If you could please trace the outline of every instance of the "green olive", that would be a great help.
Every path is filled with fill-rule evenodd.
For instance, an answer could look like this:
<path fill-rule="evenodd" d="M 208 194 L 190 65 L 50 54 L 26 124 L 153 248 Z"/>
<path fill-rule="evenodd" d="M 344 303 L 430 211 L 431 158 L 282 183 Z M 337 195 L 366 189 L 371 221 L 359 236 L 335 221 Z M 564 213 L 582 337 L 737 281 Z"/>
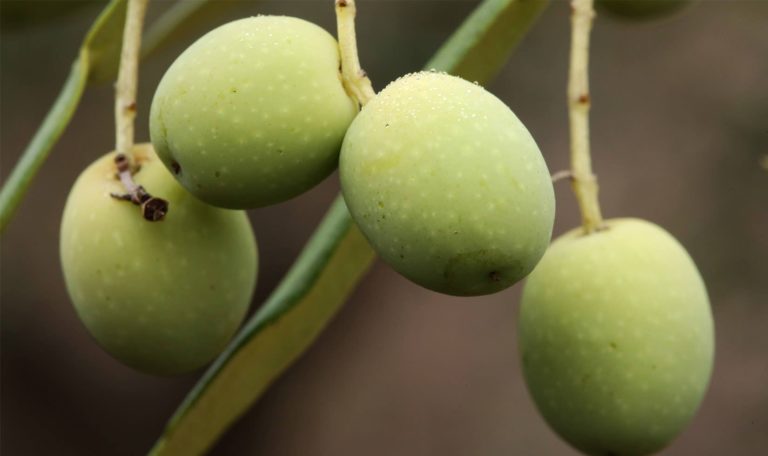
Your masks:
<path fill-rule="evenodd" d="M 220 26 L 202 37 L 181 54 L 164 75 L 155 93 L 150 114 L 150 129 L 152 141 L 160 158 L 185 188 L 204 201 L 219 207 L 236 208 L 252 208 L 285 201 L 315 186 L 335 169 L 344 133 L 357 112 L 357 103 L 346 93 L 340 77 L 338 45 L 333 37 L 320 27 L 300 19 L 288 17 L 258 16 L 239 20 Z"/>
<path fill-rule="evenodd" d="M 107 154 L 92 164 L 80 175 L 68 197 L 61 226 L 60 251 L 66 285 L 78 315 L 97 342 L 113 356 L 133 368 L 153 374 L 175 374 L 193 370 L 206 364 L 222 350 L 243 320 L 249 305 L 255 284 L 257 268 L 256 242 L 245 212 L 215 208 L 196 199 L 179 185 L 161 163 L 149 144 L 134 148 L 134 155 L 140 170 L 134 174 L 134 180 L 153 194 L 169 201 L 169 210 L 164 220 L 151 223 L 143 219 L 138 208 L 130 203 L 109 195 L 126 192 L 117 176 L 113 153 Z"/>
<path fill-rule="evenodd" d="M 637 219 L 609 220 L 605 230 L 586 235 L 580 228 L 567 233 L 552 244 L 524 286 L 519 325 L 519 341 L 525 380 L 539 410 L 552 428 L 575 447 L 589 455 L 614 456 L 648 455 L 662 449 L 685 427 L 696 411 L 707 388 L 713 364 L 714 340 L 712 315 L 704 283 L 690 256 L 674 238 L 656 225 Z"/>
<path fill-rule="evenodd" d="M 366 105 L 350 126 L 343 144 L 340 160 L 340 178 L 344 197 L 352 216 L 372 245 L 386 262 L 407 278 L 429 289 L 453 295 L 479 295 L 493 293 L 512 285 L 530 272 L 543 254 L 550 240 L 555 208 L 554 196 L 549 172 L 536 143 L 523 124 L 505 104 L 478 85 L 453 76 L 432 72 L 422 72 L 405 76 L 390 84 Z"/>

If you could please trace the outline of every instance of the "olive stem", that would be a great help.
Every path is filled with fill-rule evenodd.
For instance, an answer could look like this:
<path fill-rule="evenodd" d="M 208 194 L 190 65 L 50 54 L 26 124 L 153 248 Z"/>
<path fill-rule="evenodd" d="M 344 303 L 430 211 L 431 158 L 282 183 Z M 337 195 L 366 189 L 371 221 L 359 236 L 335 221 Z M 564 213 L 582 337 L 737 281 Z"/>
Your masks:
<path fill-rule="evenodd" d="M 342 80 L 347 91 L 352 96 L 363 106 L 375 96 L 375 92 L 366 72 L 361 68 L 358 55 L 355 26 L 356 6 L 354 0 L 335 0 L 335 7 L 337 22 L 337 32 L 340 52 Z"/>
<path fill-rule="evenodd" d="M 116 153 L 125 155 L 130 161 L 134 142 L 134 121 L 136 114 L 136 96 L 138 81 L 138 66 L 140 53 L 142 28 L 148 0 L 129 0 L 127 7 L 118 77 L 115 87 L 116 92 L 115 99 L 116 145 Z"/>
<path fill-rule="evenodd" d="M 116 155 L 114 159 L 118 176 L 127 193 L 123 194 L 110 194 L 114 198 L 129 201 L 141 207 L 142 215 L 147 221 L 158 221 L 163 219 L 168 210 L 168 202 L 160 198 L 153 197 L 141 186 L 136 184 L 133 178 L 131 170 L 131 160 L 134 143 L 134 122 L 136 114 L 136 97 L 138 82 L 138 67 L 140 56 L 142 31 L 148 0 L 128 0 L 126 16 L 118 77 L 115 88 Z"/>
<path fill-rule="evenodd" d="M 588 80 L 589 42 L 594 15 L 593 0 L 571 0 L 571 22 L 572 26 L 568 90 L 567 90 L 569 110 L 572 186 L 580 208 L 583 228 L 587 234 L 602 228 L 603 221 L 598 200 L 598 183 L 591 166 L 589 132 L 589 110 L 591 105 Z"/>

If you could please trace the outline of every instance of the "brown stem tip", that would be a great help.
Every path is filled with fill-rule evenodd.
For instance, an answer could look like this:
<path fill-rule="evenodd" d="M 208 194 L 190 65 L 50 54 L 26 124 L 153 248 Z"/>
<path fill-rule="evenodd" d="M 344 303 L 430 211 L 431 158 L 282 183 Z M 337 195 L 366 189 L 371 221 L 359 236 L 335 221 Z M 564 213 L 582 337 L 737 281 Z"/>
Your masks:
<path fill-rule="evenodd" d="M 116 199 L 130 202 L 141 207 L 142 216 L 145 220 L 152 221 L 159 221 L 163 219 L 168 211 L 169 203 L 161 198 L 154 197 L 147 192 L 144 187 L 135 183 L 130 172 L 130 165 L 127 157 L 123 154 L 117 154 L 115 158 L 115 162 L 118 172 L 118 176 L 127 192 L 126 194 L 110 193 L 111 196 Z"/>
<path fill-rule="evenodd" d="M 168 202 L 159 198 L 151 197 L 141 205 L 142 215 L 147 221 L 159 221 L 164 218 L 168 211 Z"/>

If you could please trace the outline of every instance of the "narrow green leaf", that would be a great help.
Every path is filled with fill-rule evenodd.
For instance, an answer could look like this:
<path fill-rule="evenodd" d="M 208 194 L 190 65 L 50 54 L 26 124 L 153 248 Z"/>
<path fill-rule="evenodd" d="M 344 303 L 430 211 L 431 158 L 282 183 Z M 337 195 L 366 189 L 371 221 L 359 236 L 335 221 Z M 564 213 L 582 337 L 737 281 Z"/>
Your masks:
<path fill-rule="evenodd" d="M 91 28 L 86 37 L 69 75 L 57 99 L 4 184 L 0 194 L 0 233 L 4 230 L 40 168 L 47 158 L 50 151 L 61 135 L 75 112 L 89 77 L 99 77 L 107 73 L 107 68 L 110 64 L 114 65 L 107 53 L 114 49 L 114 29 L 121 30 L 125 14 L 125 0 L 113 0 L 102 12 Z"/>
<path fill-rule="evenodd" d="M 426 68 L 442 69 L 451 68 L 451 72 L 471 81 L 483 82 L 492 80 L 500 70 L 510 54 L 519 43 L 539 16 L 549 4 L 549 0 L 490 0 L 482 3 L 459 28 L 427 64 Z"/>
<path fill-rule="evenodd" d="M 163 434 L 151 452 L 153 456 L 188 455 L 202 454 L 211 447 L 223 432 L 257 400 L 274 380 L 306 350 L 332 318 L 367 271 L 375 256 L 362 234 L 352 221 L 341 196 L 339 196 L 288 274 L 264 305 L 240 332 L 187 396 L 169 422 Z M 485 0 L 449 40 L 426 67 L 485 82 L 503 65 L 511 51 L 538 16 L 526 8 L 516 8 L 516 4 L 538 5 L 538 12 L 548 2 L 536 0 Z M 508 43 L 494 43 L 499 39 L 507 39 Z M 516 29 L 516 33 L 506 33 L 505 29 Z"/>
<path fill-rule="evenodd" d="M 166 37 L 182 23 L 188 19 L 209 2 L 209 0 L 188 0 L 175 2 L 167 12 L 154 23 L 152 28 L 148 30 L 143 39 L 142 52 L 143 56 L 150 54 L 164 41 Z"/>
<path fill-rule="evenodd" d="M 226 351 L 206 373 L 180 407 L 180 411 L 169 424 L 169 431 L 152 451 L 152 455 L 191 455 L 203 453 L 233 421 L 250 407 L 279 374 L 287 368 L 317 336 L 328 320 L 345 301 L 374 258 L 374 253 L 360 232 L 350 219 L 342 198 L 338 197 L 291 270 L 260 311 L 237 336 Z"/>
<path fill-rule="evenodd" d="M 87 77 L 87 65 L 84 59 L 79 58 L 74 63 L 60 94 L 22 156 L 9 176 L 0 192 L 0 231 L 6 226 L 25 193 L 38 169 L 42 166 L 50 150 L 62 133 L 78 104 L 84 89 Z"/>
<path fill-rule="evenodd" d="M 211 16 L 217 16 L 238 3 L 234 1 L 188 0 L 177 0 L 162 16 L 158 18 L 146 32 L 143 38 L 142 57 L 147 57 L 168 42 L 170 38 L 184 24 L 193 26 L 204 19 L 210 21 Z"/>
<path fill-rule="evenodd" d="M 81 53 L 86 52 L 88 56 L 89 72 L 89 83 L 101 83 L 115 80 L 118 72 L 122 45 L 123 31 L 127 8 L 127 0 L 114 0 L 109 3 L 90 30 L 83 43 Z"/>

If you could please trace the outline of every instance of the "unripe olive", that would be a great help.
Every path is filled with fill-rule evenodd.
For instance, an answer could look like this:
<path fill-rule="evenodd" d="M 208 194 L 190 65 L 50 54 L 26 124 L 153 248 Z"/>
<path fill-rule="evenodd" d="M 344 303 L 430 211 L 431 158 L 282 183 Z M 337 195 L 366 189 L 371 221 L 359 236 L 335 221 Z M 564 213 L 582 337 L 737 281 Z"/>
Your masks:
<path fill-rule="evenodd" d="M 221 351 L 243 320 L 255 285 L 257 266 L 256 242 L 245 212 L 215 208 L 196 199 L 179 185 L 161 163 L 149 144 L 134 148 L 135 161 L 140 167 L 133 179 L 154 195 L 169 201 L 169 210 L 163 221 L 150 222 L 143 219 L 138 208 L 129 202 L 118 200 L 109 194 L 124 194 L 125 190 L 115 174 L 114 153 L 107 154 L 92 164 L 80 175 L 68 197 L 61 226 L 60 253 L 67 288 L 78 315 L 97 342 L 113 356 L 135 369 L 156 374 L 176 374 L 196 369 L 207 363 Z"/>
<path fill-rule="evenodd" d="M 365 106 L 349 128 L 341 151 L 340 174 L 344 198 L 355 221 L 382 258 L 405 277 L 429 289 L 453 295 L 479 295 L 492 293 L 508 287 L 529 273 L 543 254 L 550 240 L 555 207 L 552 185 L 547 167 L 535 142 L 525 127 L 505 104 L 478 85 L 453 76 L 431 72 L 422 72 L 405 76 L 390 84 Z"/>
<path fill-rule="evenodd" d="M 156 91 L 151 108 L 150 123 L 151 138 L 159 156 L 185 188 L 204 201 L 217 206 L 232 208 L 253 208 L 287 200 L 313 187 L 335 169 L 344 133 L 357 111 L 357 104 L 347 95 L 340 79 L 338 46 L 334 38 L 322 28 L 300 19 L 288 17 L 258 16 L 239 20 L 220 26 L 202 37 L 181 54 L 166 72 Z"/>
<path fill-rule="evenodd" d="M 679 434 L 695 413 L 707 388 L 713 364 L 714 337 L 712 316 L 705 286 L 695 265 L 683 247 L 669 234 L 654 224 L 636 219 L 617 219 L 607 222 L 607 229 L 586 235 L 580 228 L 567 233 L 553 243 L 524 285 L 519 326 L 519 341 L 525 380 L 539 410 L 550 426 L 564 439 L 586 454 L 606 456 L 647 455 L 660 450 Z"/>
<path fill-rule="evenodd" d="M 605 12 L 616 17 L 641 20 L 654 18 L 672 13 L 680 9 L 688 4 L 689 0 L 596 0 L 596 8 L 601 12 Z"/>

